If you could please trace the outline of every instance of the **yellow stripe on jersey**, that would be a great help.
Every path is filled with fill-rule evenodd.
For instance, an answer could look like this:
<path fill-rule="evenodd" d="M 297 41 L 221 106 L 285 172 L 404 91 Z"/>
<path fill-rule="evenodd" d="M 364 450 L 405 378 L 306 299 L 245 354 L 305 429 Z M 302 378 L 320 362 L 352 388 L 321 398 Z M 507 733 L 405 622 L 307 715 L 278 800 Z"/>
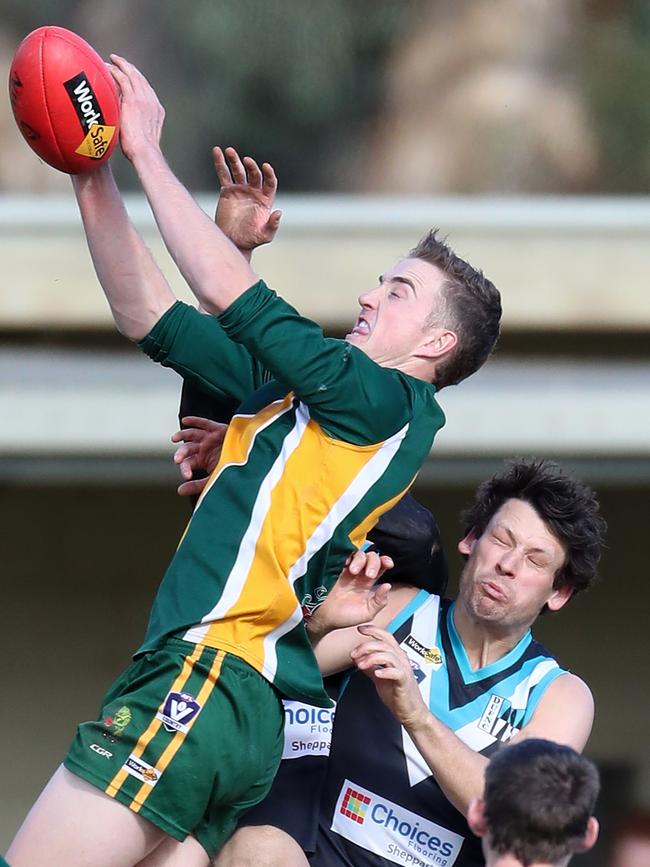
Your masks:
<path fill-rule="evenodd" d="M 200 499 L 202 499 L 216 480 L 219 474 L 226 466 L 245 463 L 255 436 L 268 423 L 291 407 L 293 399 L 293 392 L 289 392 L 282 401 L 273 402 L 261 410 L 253 416 L 235 415 L 229 424 L 218 464 L 210 477 Z"/>
<path fill-rule="evenodd" d="M 185 657 L 181 670 L 170 689 L 169 692 L 181 692 L 192 672 L 195 663 L 202 654 L 204 647 L 196 646 L 192 654 Z M 149 725 L 140 737 L 131 755 L 135 758 L 140 758 L 148 745 L 160 728 L 161 720 L 154 716 Z M 125 769 L 121 768 L 104 791 L 113 798 L 129 775 Z"/>
<path fill-rule="evenodd" d="M 238 648 L 237 653 L 258 670 L 264 659 L 264 640 L 272 630 L 289 619 L 296 609 L 296 597 L 286 576 L 305 551 L 307 542 L 372 458 L 384 447 L 385 442 L 360 447 L 328 437 L 314 420 L 309 419 L 299 443 L 286 460 L 281 474 L 270 495 L 270 503 L 259 528 L 255 529 L 255 552 L 247 572 L 239 576 L 231 574 L 229 581 L 235 580 L 240 586 L 235 603 L 211 624 L 203 640 L 208 646 Z"/>
<path fill-rule="evenodd" d="M 255 437 L 264 426 L 291 407 L 294 392 L 289 392 L 282 401 L 276 401 L 268 405 L 253 416 L 235 415 L 229 424 L 223 444 L 219 461 L 209 478 L 199 498 L 193 514 L 195 514 L 206 495 L 218 478 L 222 470 L 228 466 L 245 464 Z M 178 543 L 177 548 L 181 545 L 191 524 L 191 517 Z"/>
<path fill-rule="evenodd" d="M 176 754 L 198 717 L 198 713 L 188 724 L 186 732 L 177 731 L 154 766 L 161 776 Z M 224 651 L 220 651 L 216 654 L 208 675 L 196 698 L 198 704 L 202 709 L 214 688 L 219 678 L 223 662 L 226 655 Z M 133 812 L 139 812 L 154 787 L 144 782 L 133 798 L 133 802 L 130 807 Z M 178 691 L 173 689 L 170 691 Z"/>
<path fill-rule="evenodd" d="M 368 533 L 375 525 L 381 516 L 395 505 L 407 492 L 415 480 L 415 476 L 412 481 L 399 494 L 376 509 L 356 527 L 350 532 L 349 537 L 353 545 L 358 549 L 365 541 Z"/>

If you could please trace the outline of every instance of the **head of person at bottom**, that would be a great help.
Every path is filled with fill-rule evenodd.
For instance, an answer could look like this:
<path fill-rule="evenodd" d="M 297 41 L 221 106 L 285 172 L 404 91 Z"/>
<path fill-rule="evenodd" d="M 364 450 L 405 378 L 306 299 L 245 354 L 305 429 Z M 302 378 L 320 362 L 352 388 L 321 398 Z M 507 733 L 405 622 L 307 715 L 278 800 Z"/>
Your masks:
<path fill-rule="evenodd" d="M 594 845 L 598 836 L 598 823 L 593 813 L 600 786 L 598 771 L 593 763 L 569 747 L 541 739 L 527 739 L 497 752 L 486 768 L 483 798 L 474 799 L 469 806 L 468 821 L 473 833 L 481 837 L 487 867 L 566 867 L 574 854 L 586 852 Z"/>

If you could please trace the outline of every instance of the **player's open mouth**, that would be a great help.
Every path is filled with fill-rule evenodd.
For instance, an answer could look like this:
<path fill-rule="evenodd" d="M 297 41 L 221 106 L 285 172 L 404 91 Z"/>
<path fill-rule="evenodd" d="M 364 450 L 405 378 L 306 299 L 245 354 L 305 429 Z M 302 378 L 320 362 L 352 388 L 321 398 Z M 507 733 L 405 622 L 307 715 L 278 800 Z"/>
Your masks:
<path fill-rule="evenodd" d="M 370 325 L 364 319 L 360 317 L 355 324 L 351 331 L 345 336 L 349 337 L 347 338 L 356 336 L 360 337 L 364 337 L 370 335 Z"/>

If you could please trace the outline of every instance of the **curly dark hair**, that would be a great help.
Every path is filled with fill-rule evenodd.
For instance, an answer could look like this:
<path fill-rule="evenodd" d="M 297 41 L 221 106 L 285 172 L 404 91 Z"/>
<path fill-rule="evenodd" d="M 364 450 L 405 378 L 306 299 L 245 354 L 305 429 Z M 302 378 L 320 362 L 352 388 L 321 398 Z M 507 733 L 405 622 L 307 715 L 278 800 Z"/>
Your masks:
<path fill-rule="evenodd" d="M 533 458 L 518 458 L 507 463 L 505 469 L 480 485 L 473 504 L 462 514 L 465 535 L 472 530 L 477 537 L 481 536 L 493 516 L 508 499 L 523 500 L 532 506 L 551 532 L 566 549 L 565 562 L 555 575 L 554 588 L 571 587 L 574 595 L 590 586 L 595 578 L 607 525 L 599 511 L 599 504 L 595 494 L 588 485 L 568 475 L 555 461 Z"/>
<path fill-rule="evenodd" d="M 437 229 L 431 229 L 408 254 L 434 265 L 445 274 L 441 309 L 433 310 L 427 324 L 433 326 L 442 324 L 456 332 L 458 342 L 453 351 L 437 366 L 435 380 L 437 389 L 458 383 L 468 377 L 483 365 L 493 350 L 499 335 L 502 310 L 499 292 L 490 280 L 460 257 L 443 241 L 437 238 Z"/>
<path fill-rule="evenodd" d="M 570 747 L 540 739 L 527 739 L 497 751 L 487 766 L 485 776 L 484 804 L 490 847 L 498 853 L 514 855 L 524 866 L 539 863 L 554 863 L 576 852 L 585 836 L 600 788 L 599 775 L 595 765 Z"/>

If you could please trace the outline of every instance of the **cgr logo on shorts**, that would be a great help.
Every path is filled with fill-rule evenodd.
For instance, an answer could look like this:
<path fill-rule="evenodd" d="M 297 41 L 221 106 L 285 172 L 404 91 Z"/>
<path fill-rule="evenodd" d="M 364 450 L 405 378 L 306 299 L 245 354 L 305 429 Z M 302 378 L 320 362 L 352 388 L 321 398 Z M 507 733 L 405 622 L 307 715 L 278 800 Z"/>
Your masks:
<path fill-rule="evenodd" d="M 109 751 L 102 747 L 94 743 L 90 745 L 90 749 L 95 752 L 99 755 L 109 759 L 113 757 L 113 754 Z"/>
<path fill-rule="evenodd" d="M 395 863 L 414 865 L 418 867 L 450 867 L 455 863 L 463 843 L 463 837 L 346 779 L 339 793 L 331 829 L 366 850 Z"/>
<path fill-rule="evenodd" d="M 202 708 L 192 695 L 185 693 L 169 692 L 162 707 L 156 714 L 156 718 L 161 720 L 166 731 L 171 732 L 179 731 L 185 734 L 188 732 L 190 724 L 196 717 Z"/>

